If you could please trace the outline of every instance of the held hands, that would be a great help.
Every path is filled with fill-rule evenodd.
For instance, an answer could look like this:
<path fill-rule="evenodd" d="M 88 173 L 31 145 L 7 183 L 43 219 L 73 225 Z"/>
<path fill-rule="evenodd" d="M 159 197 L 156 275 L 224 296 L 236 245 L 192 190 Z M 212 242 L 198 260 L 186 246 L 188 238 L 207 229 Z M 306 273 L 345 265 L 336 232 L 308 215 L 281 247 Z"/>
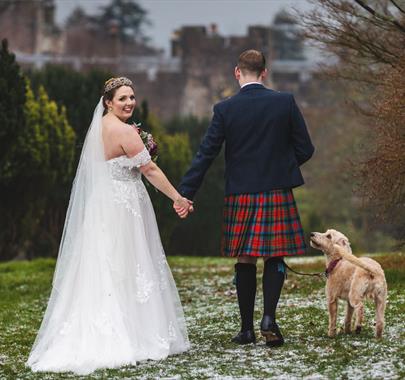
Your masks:
<path fill-rule="evenodd" d="M 189 215 L 188 214 L 194 211 L 193 204 L 194 203 L 186 198 L 180 196 L 174 201 L 173 206 L 174 209 L 180 218 L 185 218 Z"/>

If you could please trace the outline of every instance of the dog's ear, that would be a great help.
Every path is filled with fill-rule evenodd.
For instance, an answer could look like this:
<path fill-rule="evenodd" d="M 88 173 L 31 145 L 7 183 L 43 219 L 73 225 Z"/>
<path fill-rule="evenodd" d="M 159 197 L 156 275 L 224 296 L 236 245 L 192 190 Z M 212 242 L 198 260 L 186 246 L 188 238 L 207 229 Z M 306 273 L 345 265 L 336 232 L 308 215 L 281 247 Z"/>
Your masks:
<path fill-rule="evenodd" d="M 344 246 L 344 247 L 349 244 L 348 243 L 347 239 L 343 238 L 340 238 L 337 242 L 337 244 L 340 246 Z"/>
<path fill-rule="evenodd" d="M 350 243 L 348 239 L 344 237 L 345 238 L 340 238 L 337 243 L 339 246 L 344 247 L 349 251 L 351 252 L 351 250 Z"/>

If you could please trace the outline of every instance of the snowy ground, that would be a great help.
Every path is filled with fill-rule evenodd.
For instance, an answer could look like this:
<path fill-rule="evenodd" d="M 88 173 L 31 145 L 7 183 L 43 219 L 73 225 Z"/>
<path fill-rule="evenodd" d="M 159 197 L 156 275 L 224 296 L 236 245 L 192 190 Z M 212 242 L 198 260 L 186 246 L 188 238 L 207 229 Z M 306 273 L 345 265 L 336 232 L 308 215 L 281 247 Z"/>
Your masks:
<path fill-rule="evenodd" d="M 187 321 L 192 348 L 189 352 L 157 362 L 150 361 L 141 363 L 135 367 L 127 367 L 117 370 L 98 371 L 85 379 L 309 379 L 399 379 L 405 377 L 404 322 L 405 302 L 405 292 L 402 287 L 405 270 L 405 255 L 375 256 L 383 262 L 389 284 L 389 300 L 386 315 L 386 328 L 384 338 L 378 342 L 373 336 L 374 307 L 371 303 L 366 306 L 366 322 L 361 335 L 339 335 L 333 339 L 326 337 L 327 323 L 323 279 L 288 275 L 278 313 L 278 319 L 287 343 L 279 349 L 268 349 L 260 339 L 258 344 L 240 347 L 230 343 L 230 339 L 238 330 L 238 313 L 235 290 L 232 284 L 233 272 L 233 263 L 226 259 L 170 257 L 170 262 L 180 293 Z M 42 379 L 79 378 L 72 375 L 34 374 L 23 366 L 34 338 L 45 306 L 54 264 L 53 260 L 38 260 L 30 263 L 0 264 L 0 379 Z M 319 271 L 323 270 L 323 261 L 319 258 L 289 259 L 289 264 L 298 270 Z M 260 289 L 257 296 L 256 327 L 259 323 L 262 302 Z M 343 304 L 340 310 L 339 326 L 343 326 Z M 259 290 L 261 282 L 259 274 L 258 280 Z"/>

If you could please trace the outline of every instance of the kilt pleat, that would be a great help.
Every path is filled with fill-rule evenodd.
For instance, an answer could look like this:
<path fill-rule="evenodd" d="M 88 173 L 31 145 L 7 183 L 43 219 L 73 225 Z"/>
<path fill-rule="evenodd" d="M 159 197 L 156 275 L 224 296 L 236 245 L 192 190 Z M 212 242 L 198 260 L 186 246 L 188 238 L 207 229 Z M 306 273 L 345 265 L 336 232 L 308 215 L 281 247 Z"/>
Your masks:
<path fill-rule="evenodd" d="M 291 189 L 284 189 L 258 193 L 232 195 L 225 197 L 223 217 L 222 250 L 223 256 L 235 257 L 242 256 L 290 256 L 304 254 L 306 250 L 304 235 L 296 203 Z"/>

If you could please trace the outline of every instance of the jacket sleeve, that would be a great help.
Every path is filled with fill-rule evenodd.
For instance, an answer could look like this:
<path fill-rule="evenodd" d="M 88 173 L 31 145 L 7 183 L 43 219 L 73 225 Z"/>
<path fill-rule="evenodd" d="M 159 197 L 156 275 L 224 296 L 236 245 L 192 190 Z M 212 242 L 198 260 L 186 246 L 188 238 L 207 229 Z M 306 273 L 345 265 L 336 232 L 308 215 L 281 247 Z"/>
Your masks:
<path fill-rule="evenodd" d="M 198 151 L 191 164 L 191 166 L 184 176 L 179 186 L 179 192 L 190 200 L 194 198 L 195 194 L 201 185 L 206 172 L 220 151 L 225 137 L 223 119 L 217 105 L 215 105 L 213 110 L 214 114 L 210 125 L 201 143 Z"/>
<path fill-rule="evenodd" d="M 291 107 L 290 116 L 291 132 L 292 142 L 294 149 L 295 155 L 299 166 L 307 161 L 311 158 L 313 154 L 315 149 L 311 141 L 311 139 L 307 129 L 305 121 L 296 103 L 293 95 L 291 95 Z"/>

